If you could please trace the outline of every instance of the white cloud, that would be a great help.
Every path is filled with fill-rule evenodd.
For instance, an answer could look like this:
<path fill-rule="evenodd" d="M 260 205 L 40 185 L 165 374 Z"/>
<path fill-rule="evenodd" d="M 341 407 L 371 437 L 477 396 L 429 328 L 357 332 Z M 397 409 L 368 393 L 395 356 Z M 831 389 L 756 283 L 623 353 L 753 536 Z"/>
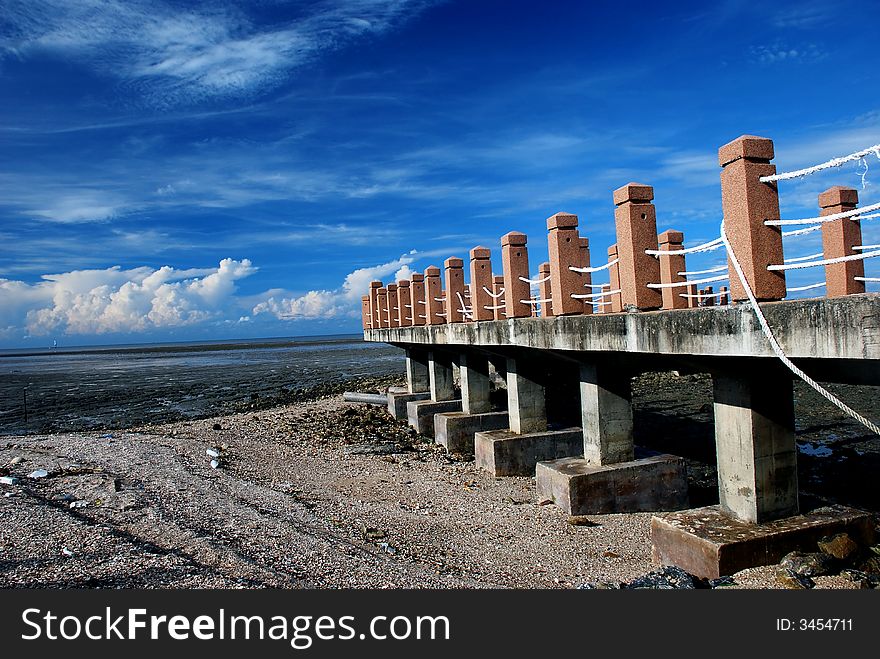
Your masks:
<path fill-rule="evenodd" d="M 226 258 L 216 268 L 179 270 L 166 265 L 158 269 L 142 267 L 125 270 L 116 267 L 100 270 L 82 270 L 42 276 L 42 281 L 33 284 L 0 278 L 0 325 L 25 326 L 30 335 L 43 335 L 53 332 L 72 334 L 100 334 L 112 332 L 140 332 L 153 329 L 195 324 L 219 316 L 234 295 L 237 281 L 257 271 L 247 258 L 240 261 Z"/>

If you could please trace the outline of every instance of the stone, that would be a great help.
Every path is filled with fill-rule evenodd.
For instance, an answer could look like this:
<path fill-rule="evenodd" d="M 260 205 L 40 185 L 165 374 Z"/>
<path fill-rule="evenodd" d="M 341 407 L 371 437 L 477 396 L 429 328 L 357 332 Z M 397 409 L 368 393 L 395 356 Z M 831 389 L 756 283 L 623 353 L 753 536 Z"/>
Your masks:
<path fill-rule="evenodd" d="M 430 391 L 415 393 L 395 393 L 389 392 L 387 395 L 389 412 L 396 420 L 406 420 L 408 417 L 407 406 L 409 402 L 430 400 Z"/>
<path fill-rule="evenodd" d="M 437 413 L 446 412 L 454 412 L 461 411 L 462 402 L 460 398 L 455 400 L 435 401 L 430 400 L 420 401 L 412 401 L 407 404 L 407 415 L 409 425 L 413 428 L 420 434 L 426 437 L 434 437 L 435 433 L 434 422 L 434 417 Z"/>
<path fill-rule="evenodd" d="M 19 479 L 11 476 L 2 476 L 0 479 L 0 484 L 9 485 L 15 485 L 19 483 Z"/>
<path fill-rule="evenodd" d="M 434 418 L 434 435 L 436 443 L 444 447 L 450 454 L 457 453 L 474 454 L 474 437 L 477 432 L 507 428 L 509 421 L 507 412 L 503 411 L 474 414 L 470 414 L 463 412 L 448 412 L 436 414 Z"/>
<path fill-rule="evenodd" d="M 544 461 L 577 455 L 582 452 L 582 432 L 580 428 L 569 428 L 560 430 L 523 434 L 518 434 L 508 429 L 480 432 L 476 433 L 474 443 L 475 459 L 477 466 L 488 471 L 495 476 L 534 476 L 537 463 Z"/>
<path fill-rule="evenodd" d="M 797 590 L 810 589 L 814 587 L 815 583 L 810 577 L 799 574 L 793 570 L 788 568 L 781 568 L 776 573 L 776 581 L 787 589 Z"/>
<path fill-rule="evenodd" d="M 617 256 L 619 260 L 617 266 L 621 292 L 621 302 L 624 308 L 631 306 L 640 309 L 654 309 L 662 307 L 662 297 L 659 289 L 647 288 L 647 284 L 656 284 L 660 282 L 660 265 L 658 259 L 646 253 L 646 250 L 658 250 L 655 207 L 649 202 L 653 197 L 653 187 L 645 185 L 631 183 L 614 191 Z"/>
<path fill-rule="evenodd" d="M 823 258 L 829 260 L 859 253 L 854 247 L 863 244 L 860 222 L 849 218 L 840 218 L 822 223 Z M 825 265 L 824 269 L 826 286 L 825 291 L 828 298 L 865 293 L 865 283 L 856 279 L 865 277 L 865 268 L 863 259 Z M 831 215 L 855 209 L 858 203 L 858 192 L 853 188 L 836 186 L 819 195 L 820 216 Z"/>
<path fill-rule="evenodd" d="M 444 262 L 445 274 L 445 310 L 447 323 L 457 323 L 464 322 L 466 318 L 464 311 L 467 305 L 465 297 L 465 290 L 463 266 L 463 260 L 456 257 L 450 257 Z"/>
<path fill-rule="evenodd" d="M 10 467 L 15 466 L 21 463 L 24 459 L 20 456 L 17 456 L 13 458 L 8 463 Z"/>
<path fill-rule="evenodd" d="M 795 551 L 785 555 L 780 562 L 780 566 L 791 570 L 800 575 L 810 577 L 822 576 L 832 574 L 836 571 L 837 561 L 830 555 L 822 552 L 806 553 Z"/>
<path fill-rule="evenodd" d="M 625 589 L 683 589 L 690 590 L 702 587 L 699 581 L 695 576 L 680 568 L 673 566 L 664 566 L 645 575 L 637 578 L 624 585 Z"/>
<path fill-rule="evenodd" d="M 474 321 L 481 321 L 494 320 L 494 312 L 495 300 L 489 293 L 494 293 L 492 267 L 490 258 L 491 252 L 488 247 L 478 246 L 470 250 L 470 284 L 472 313 Z"/>
<path fill-rule="evenodd" d="M 870 575 L 858 570 L 852 569 L 844 569 L 840 573 L 854 583 L 859 589 L 873 589 L 880 588 L 880 576 L 876 575 Z"/>
<path fill-rule="evenodd" d="M 586 516 L 578 515 L 570 515 L 567 520 L 568 524 L 572 526 L 577 526 L 592 527 L 599 526 L 599 524 Z"/>
<path fill-rule="evenodd" d="M 871 556 L 858 564 L 858 569 L 863 572 L 874 575 L 880 575 L 880 556 Z"/>
<path fill-rule="evenodd" d="M 222 427 L 220 423 L 216 423 L 212 425 L 213 430 L 217 431 L 222 430 Z"/>
<path fill-rule="evenodd" d="M 521 301 L 530 299 L 530 284 L 521 278 L 529 279 L 530 275 L 526 234 L 518 232 L 510 232 L 501 237 L 502 253 L 502 261 L 504 281 L 504 301 L 506 318 L 520 318 L 532 316 L 532 310 L 530 305 Z"/>
<path fill-rule="evenodd" d="M 843 533 L 828 537 L 824 537 L 817 542 L 820 551 L 831 556 L 840 561 L 846 561 L 853 557 L 859 549 L 858 544 L 854 542 L 850 536 L 845 533 Z"/>
<path fill-rule="evenodd" d="M 678 283 L 686 281 L 686 276 L 678 274 L 686 270 L 685 254 L 675 254 L 668 256 L 659 257 L 660 273 L 660 283 Z M 689 299 L 681 296 L 685 291 L 685 287 L 669 287 L 661 289 L 662 309 L 682 309 L 689 307 Z M 672 252 L 680 251 L 683 247 L 683 241 L 684 237 L 682 231 L 668 230 L 658 235 L 659 251 Z"/>
<path fill-rule="evenodd" d="M 221 452 L 218 448 L 214 447 L 206 449 L 206 455 L 212 458 L 220 458 L 221 454 Z"/>
<path fill-rule="evenodd" d="M 573 294 L 585 294 L 583 273 L 570 270 L 570 266 L 579 266 L 582 254 L 577 227 L 578 219 L 576 215 L 564 213 L 558 213 L 547 219 L 550 281 L 550 292 L 552 296 L 552 314 L 557 316 L 583 313 L 584 304 L 582 299 L 570 297 Z"/>
<path fill-rule="evenodd" d="M 34 479 L 38 479 L 47 478 L 48 474 L 47 470 L 43 469 L 37 469 L 28 474 L 28 478 Z"/>

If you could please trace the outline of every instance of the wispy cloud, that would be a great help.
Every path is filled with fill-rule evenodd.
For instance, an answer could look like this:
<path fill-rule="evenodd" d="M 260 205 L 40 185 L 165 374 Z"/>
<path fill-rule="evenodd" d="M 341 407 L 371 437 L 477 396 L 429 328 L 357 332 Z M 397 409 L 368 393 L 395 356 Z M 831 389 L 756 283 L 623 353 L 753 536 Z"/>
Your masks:
<path fill-rule="evenodd" d="M 827 57 L 827 52 L 820 46 L 814 43 L 788 44 L 781 42 L 775 42 L 771 44 L 754 46 L 750 49 L 750 53 L 752 62 L 767 65 L 773 65 L 787 63 L 814 63 Z"/>

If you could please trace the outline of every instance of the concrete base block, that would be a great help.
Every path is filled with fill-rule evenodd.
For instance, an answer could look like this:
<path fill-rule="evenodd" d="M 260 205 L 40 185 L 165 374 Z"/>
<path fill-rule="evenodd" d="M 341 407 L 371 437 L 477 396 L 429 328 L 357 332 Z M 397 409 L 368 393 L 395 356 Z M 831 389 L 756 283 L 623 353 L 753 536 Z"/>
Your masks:
<path fill-rule="evenodd" d="M 581 455 L 583 450 L 583 434 L 581 428 L 569 428 L 561 430 L 524 434 L 517 434 L 507 429 L 475 433 L 474 450 L 476 464 L 496 476 L 533 476 L 538 462 L 557 459 L 564 457 Z"/>
<path fill-rule="evenodd" d="M 795 550 L 810 552 L 817 551 L 816 542 L 824 536 L 846 531 L 858 544 L 869 545 L 874 543 L 874 525 L 870 514 L 856 509 L 836 505 L 817 509 L 811 512 L 761 524 L 752 524 L 733 519 L 723 514 L 718 505 L 654 516 L 651 525 L 654 562 L 659 564 L 674 565 L 700 577 L 715 578 L 752 567 L 775 564 L 786 554 Z"/>
<path fill-rule="evenodd" d="M 508 428 L 509 418 L 506 411 L 469 414 L 462 412 L 441 413 L 434 416 L 435 442 L 443 446 L 451 453 L 463 453 L 470 454 L 474 453 L 474 437 L 477 432 Z"/>
<path fill-rule="evenodd" d="M 396 420 L 404 420 L 408 418 L 407 406 L 408 402 L 430 400 L 430 392 L 415 393 L 401 392 L 396 392 L 389 389 L 387 394 L 388 404 L 388 411 Z"/>
<path fill-rule="evenodd" d="M 415 429 L 420 434 L 427 437 L 434 437 L 434 417 L 436 413 L 461 411 L 462 403 L 461 398 L 456 400 L 436 401 L 427 400 L 423 401 L 412 401 L 407 403 L 407 412 L 408 424 Z"/>
<path fill-rule="evenodd" d="M 551 501 L 570 515 L 578 515 L 679 510 L 688 506 L 687 482 L 685 461 L 677 456 L 644 452 L 637 452 L 635 460 L 606 465 L 592 465 L 582 458 L 571 458 L 539 463 L 536 468 L 538 502 Z"/>

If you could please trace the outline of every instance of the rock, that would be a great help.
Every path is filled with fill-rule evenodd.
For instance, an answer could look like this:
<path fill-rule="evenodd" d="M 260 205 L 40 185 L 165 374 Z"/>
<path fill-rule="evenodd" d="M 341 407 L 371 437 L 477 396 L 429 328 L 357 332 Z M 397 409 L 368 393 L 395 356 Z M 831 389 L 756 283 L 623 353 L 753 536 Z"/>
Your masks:
<path fill-rule="evenodd" d="M 79 501 L 74 501 L 69 504 L 70 509 L 75 509 L 87 507 L 89 505 L 87 501 L 81 500 L 77 500 Z"/>
<path fill-rule="evenodd" d="M 70 557 L 72 557 L 75 555 L 74 552 L 69 549 L 63 546 L 62 551 L 63 555 Z"/>
<path fill-rule="evenodd" d="M 861 562 L 858 566 L 859 570 L 868 574 L 875 575 L 880 575 L 880 556 L 875 555 L 868 558 Z"/>
<path fill-rule="evenodd" d="M 858 570 L 850 569 L 844 569 L 840 573 L 854 583 L 859 589 L 877 589 L 880 585 L 880 578 L 876 575 L 870 575 Z"/>
<path fill-rule="evenodd" d="M 2 476 L 0 479 L 0 484 L 9 485 L 15 485 L 19 483 L 19 479 L 15 477 L 9 476 Z"/>
<path fill-rule="evenodd" d="M 385 551 L 385 552 L 389 554 L 394 555 L 398 553 L 398 549 L 386 542 L 378 542 L 378 547 Z"/>
<path fill-rule="evenodd" d="M 593 521 L 587 516 L 569 516 L 567 520 L 568 524 L 572 526 L 577 526 L 592 527 L 599 526 L 599 524 Z"/>
<path fill-rule="evenodd" d="M 20 456 L 16 456 L 9 461 L 9 466 L 15 466 L 23 462 L 23 458 Z"/>
<path fill-rule="evenodd" d="M 209 457 L 216 458 L 220 458 L 221 454 L 220 450 L 216 448 L 213 447 L 211 448 L 206 449 L 206 453 Z"/>
<path fill-rule="evenodd" d="M 366 540 L 373 541 L 382 540 L 387 537 L 387 533 L 379 529 L 372 527 L 364 527 L 364 536 Z"/>
<path fill-rule="evenodd" d="M 44 478 L 48 476 L 47 470 L 43 469 L 37 469 L 28 474 L 28 478 L 35 479 L 39 479 Z"/>
<path fill-rule="evenodd" d="M 601 556 L 604 558 L 618 558 L 621 556 L 620 555 L 612 551 L 608 550 L 602 552 Z"/>
<path fill-rule="evenodd" d="M 700 582 L 697 577 L 675 566 L 662 566 L 664 567 L 652 571 L 645 575 L 637 578 L 622 586 L 628 589 L 695 589 L 701 586 Z"/>
<path fill-rule="evenodd" d="M 797 573 L 793 569 L 782 567 L 776 573 L 776 581 L 788 589 L 810 589 L 816 585 L 811 578 Z"/>
<path fill-rule="evenodd" d="M 217 431 L 222 430 L 222 427 L 220 423 L 214 423 L 212 427 L 213 429 L 213 430 Z"/>
<path fill-rule="evenodd" d="M 218 469 L 221 465 L 220 461 L 216 459 L 212 459 L 210 462 L 210 465 L 212 469 Z"/>
<path fill-rule="evenodd" d="M 827 575 L 836 572 L 837 562 L 831 555 L 822 552 L 806 553 L 794 551 L 783 557 L 779 564 L 781 568 L 789 569 L 801 576 L 811 577 Z"/>
<path fill-rule="evenodd" d="M 577 586 L 577 589 L 600 589 L 598 590 L 607 589 L 620 589 L 623 587 L 621 584 L 612 582 L 595 582 L 593 583 L 587 583 Z"/>
<path fill-rule="evenodd" d="M 731 576 L 723 576 L 718 578 L 709 580 L 708 584 L 711 589 L 719 588 L 736 585 L 735 579 Z"/>
<path fill-rule="evenodd" d="M 828 537 L 824 537 L 818 541 L 818 546 L 821 551 L 831 556 L 840 561 L 846 561 L 853 557 L 859 548 L 856 542 L 846 533 L 841 533 Z"/>

